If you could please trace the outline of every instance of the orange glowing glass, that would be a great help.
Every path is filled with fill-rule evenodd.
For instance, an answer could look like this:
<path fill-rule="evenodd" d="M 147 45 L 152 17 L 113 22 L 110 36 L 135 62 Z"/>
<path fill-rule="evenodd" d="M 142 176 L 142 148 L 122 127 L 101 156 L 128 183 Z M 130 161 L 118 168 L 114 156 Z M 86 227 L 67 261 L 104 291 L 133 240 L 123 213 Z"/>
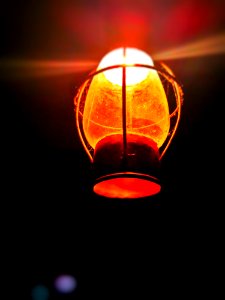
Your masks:
<path fill-rule="evenodd" d="M 125 57 L 123 53 L 123 48 L 119 48 L 109 53 L 103 58 L 99 64 L 98 69 L 102 69 L 112 65 L 118 65 L 122 64 L 127 66 L 126 81 L 126 106 L 127 134 L 134 134 L 148 137 L 156 143 L 159 148 L 162 145 L 168 134 L 170 125 L 170 121 L 168 104 L 165 92 L 157 71 L 152 69 L 131 67 L 135 64 L 144 64 L 153 66 L 153 62 L 150 56 L 144 52 L 133 48 L 126 48 Z M 90 85 L 86 99 L 83 116 L 83 126 L 86 137 L 90 145 L 95 149 L 96 143 L 106 136 L 116 134 L 122 134 L 122 75 L 122 67 L 111 69 L 97 75 L 93 79 Z"/>

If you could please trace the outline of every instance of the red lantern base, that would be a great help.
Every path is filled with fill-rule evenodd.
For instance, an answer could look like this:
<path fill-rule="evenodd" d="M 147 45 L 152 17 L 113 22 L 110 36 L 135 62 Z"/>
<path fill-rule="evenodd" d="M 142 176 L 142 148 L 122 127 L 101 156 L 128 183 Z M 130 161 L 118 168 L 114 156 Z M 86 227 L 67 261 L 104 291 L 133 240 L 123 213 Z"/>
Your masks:
<path fill-rule="evenodd" d="M 126 141 L 126 149 L 124 149 L 124 143 L 122 134 L 115 134 L 104 138 L 97 143 L 94 154 L 93 164 L 95 179 L 93 190 L 98 195 L 110 198 L 132 199 L 151 196 L 160 192 L 161 188 L 158 177 L 159 169 L 159 153 L 156 143 L 147 137 L 133 134 L 127 134 Z"/>

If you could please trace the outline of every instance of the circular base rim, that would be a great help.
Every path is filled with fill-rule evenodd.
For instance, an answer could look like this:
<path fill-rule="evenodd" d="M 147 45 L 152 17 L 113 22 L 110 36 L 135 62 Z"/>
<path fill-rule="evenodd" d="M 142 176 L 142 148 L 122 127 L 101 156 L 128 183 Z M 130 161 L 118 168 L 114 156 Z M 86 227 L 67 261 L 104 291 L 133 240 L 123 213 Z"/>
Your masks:
<path fill-rule="evenodd" d="M 152 196 L 157 194 L 161 191 L 161 186 L 158 179 L 152 176 L 145 174 L 129 172 L 122 172 L 120 173 L 116 173 L 110 174 L 97 178 L 94 183 L 93 190 L 97 195 L 102 196 L 108 198 L 131 199 L 142 198 Z"/>

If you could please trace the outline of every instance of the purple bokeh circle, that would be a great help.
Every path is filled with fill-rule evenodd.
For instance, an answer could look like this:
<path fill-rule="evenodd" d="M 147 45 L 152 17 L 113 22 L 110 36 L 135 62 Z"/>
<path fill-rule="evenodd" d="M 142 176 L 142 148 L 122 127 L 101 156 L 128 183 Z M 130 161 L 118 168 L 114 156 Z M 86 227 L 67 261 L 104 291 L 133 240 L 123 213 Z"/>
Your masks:
<path fill-rule="evenodd" d="M 55 281 L 55 288 L 61 293 L 69 293 L 73 292 L 76 288 L 77 286 L 77 282 L 75 278 L 73 276 L 69 275 L 61 275 L 57 277 Z"/>

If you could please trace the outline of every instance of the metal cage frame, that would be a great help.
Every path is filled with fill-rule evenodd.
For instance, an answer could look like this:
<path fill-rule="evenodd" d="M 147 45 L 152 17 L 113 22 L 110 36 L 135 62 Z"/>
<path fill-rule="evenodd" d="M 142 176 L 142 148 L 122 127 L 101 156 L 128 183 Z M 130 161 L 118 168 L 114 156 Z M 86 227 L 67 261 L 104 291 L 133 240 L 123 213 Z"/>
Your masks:
<path fill-rule="evenodd" d="M 157 67 L 144 64 L 123 64 L 113 65 L 96 71 L 92 71 L 84 82 L 80 87 L 74 99 L 76 119 L 76 124 L 79 136 L 83 146 L 92 163 L 93 161 L 93 152 L 94 150 L 88 142 L 85 136 L 82 123 L 83 115 L 81 110 L 81 106 L 85 101 L 86 90 L 89 86 L 94 76 L 109 70 L 117 68 L 122 68 L 122 117 L 123 139 L 123 158 L 126 159 L 127 153 L 127 139 L 126 116 L 126 68 L 133 67 L 148 68 L 157 71 L 159 75 L 163 76 L 172 86 L 174 94 L 176 101 L 176 106 L 174 110 L 170 114 L 170 119 L 176 115 L 175 123 L 171 129 L 171 121 L 170 126 L 169 133 L 166 139 L 159 149 L 160 150 L 160 155 L 159 160 L 161 160 L 168 148 L 177 130 L 178 124 L 180 120 L 181 112 L 181 106 L 183 102 L 183 91 L 180 83 L 176 79 L 172 71 L 166 64 L 161 62 L 160 65 L 161 69 Z"/>

